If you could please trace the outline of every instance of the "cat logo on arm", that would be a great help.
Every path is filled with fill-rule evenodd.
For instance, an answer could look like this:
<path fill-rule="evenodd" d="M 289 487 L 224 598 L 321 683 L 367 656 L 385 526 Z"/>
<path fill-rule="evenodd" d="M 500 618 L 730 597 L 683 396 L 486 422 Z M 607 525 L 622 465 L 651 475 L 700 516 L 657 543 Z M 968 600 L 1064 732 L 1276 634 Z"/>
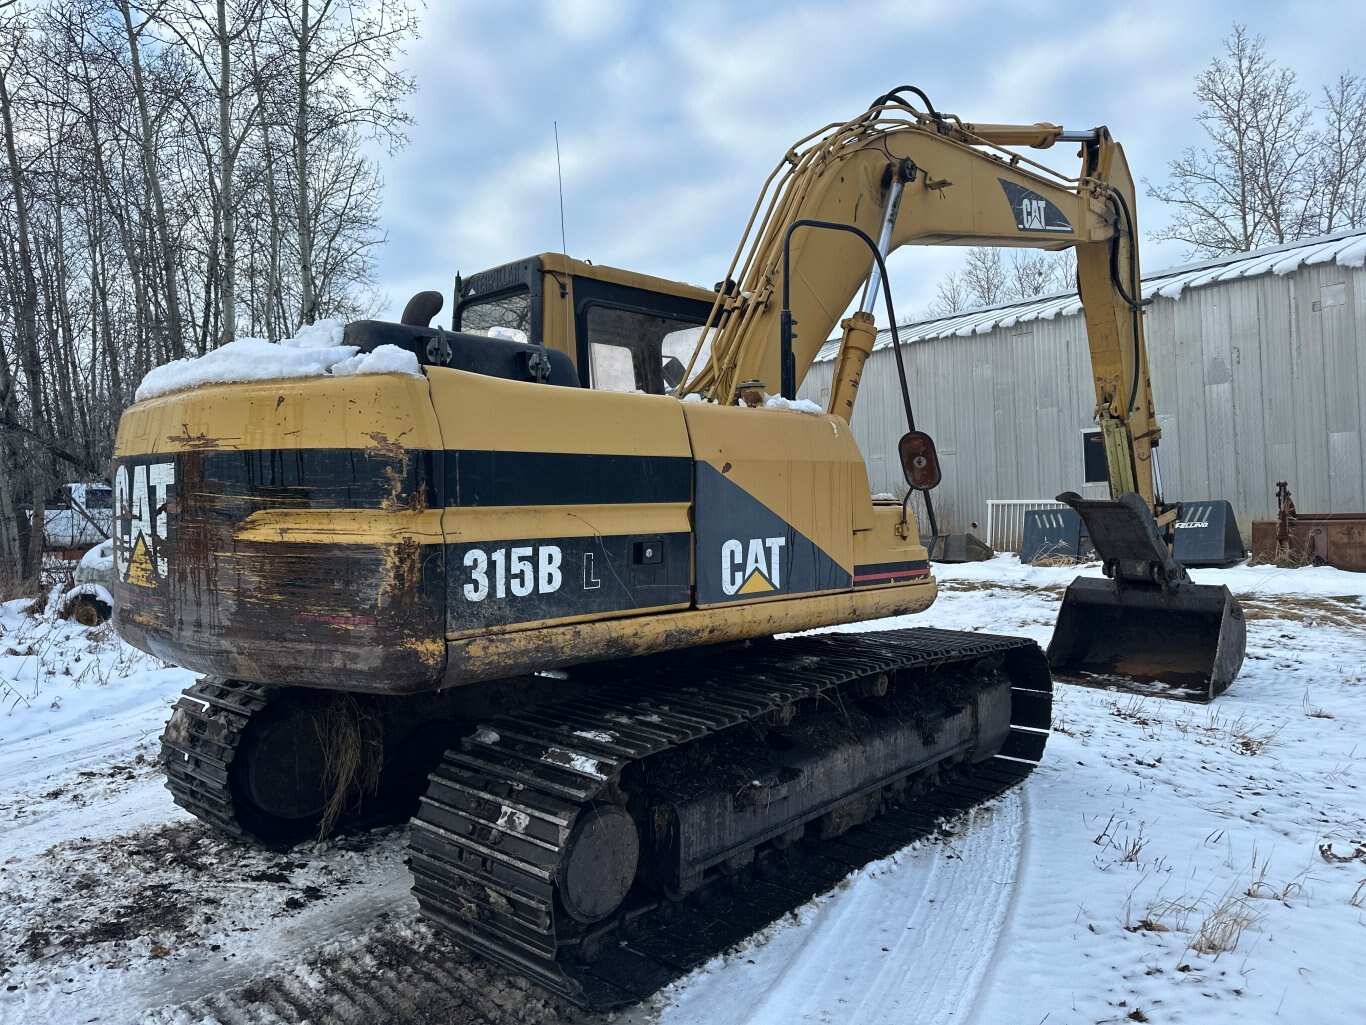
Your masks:
<path fill-rule="evenodd" d="M 116 571 L 121 581 L 140 587 L 152 587 L 167 577 L 168 565 L 165 541 L 169 539 L 169 518 L 167 508 L 174 495 L 176 477 L 174 461 L 133 465 L 119 464 L 114 479 L 114 552 Z"/>
<path fill-rule="evenodd" d="M 1062 211 L 1048 199 L 1019 184 L 1002 179 L 998 179 L 1014 216 L 1017 228 L 1023 232 L 1052 232 L 1069 233 L 1073 231 L 1072 226 Z"/>

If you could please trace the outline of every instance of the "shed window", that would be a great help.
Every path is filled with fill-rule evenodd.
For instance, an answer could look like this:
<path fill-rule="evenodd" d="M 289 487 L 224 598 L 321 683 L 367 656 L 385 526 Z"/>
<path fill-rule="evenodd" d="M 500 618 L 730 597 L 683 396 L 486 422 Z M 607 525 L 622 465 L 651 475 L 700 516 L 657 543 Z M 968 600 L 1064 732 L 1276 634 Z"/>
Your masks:
<path fill-rule="evenodd" d="M 1084 482 L 1088 484 L 1101 483 L 1108 483 L 1109 479 L 1108 468 L 1101 429 L 1084 429 L 1082 432 L 1084 472 Z"/>

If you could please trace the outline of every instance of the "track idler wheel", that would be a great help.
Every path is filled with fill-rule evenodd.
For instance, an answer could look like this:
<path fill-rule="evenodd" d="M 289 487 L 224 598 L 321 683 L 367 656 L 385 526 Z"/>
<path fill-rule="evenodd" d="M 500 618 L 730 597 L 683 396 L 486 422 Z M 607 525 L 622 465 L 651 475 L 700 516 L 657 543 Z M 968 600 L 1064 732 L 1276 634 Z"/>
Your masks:
<path fill-rule="evenodd" d="M 163 739 L 163 758 L 179 784 L 172 791 L 190 799 L 189 808 L 219 826 L 238 838 L 271 847 L 284 847 L 332 833 L 355 818 L 359 810 L 373 802 L 384 760 L 383 731 L 374 712 L 348 695 L 269 689 L 229 682 L 221 684 L 206 680 L 185 693 L 192 700 L 176 706 Z M 177 770 L 199 753 L 211 757 L 221 766 L 219 781 L 192 775 L 183 779 Z M 228 708 L 240 694 L 240 709 Z M 210 708 L 201 712 L 200 703 L 207 700 Z"/>
<path fill-rule="evenodd" d="M 587 807 L 579 815 L 558 868 L 558 890 L 561 902 L 570 917 L 584 925 L 603 920 L 620 906 L 634 882 L 640 851 L 639 832 L 629 813 L 619 805 L 601 804 Z"/>
<path fill-rule="evenodd" d="M 323 715 L 322 702 L 310 696 L 288 695 L 272 703 L 247 725 L 232 767 L 231 784 L 236 812 L 243 825 L 267 844 L 289 844 L 317 836 L 328 799 L 325 778 L 327 759 L 320 723 Z"/>

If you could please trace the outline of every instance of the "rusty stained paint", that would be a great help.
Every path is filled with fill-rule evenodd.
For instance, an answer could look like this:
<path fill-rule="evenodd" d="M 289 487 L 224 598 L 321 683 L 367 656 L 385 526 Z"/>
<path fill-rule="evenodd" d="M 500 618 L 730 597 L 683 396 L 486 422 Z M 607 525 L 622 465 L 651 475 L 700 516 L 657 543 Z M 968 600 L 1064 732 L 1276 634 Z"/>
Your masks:
<path fill-rule="evenodd" d="M 216 625 L 218 601 L 214 598 L 218 586 L 217 575 L 220 548 L 227 539 L 221 526 L 215 529 L 216 518 L 210 514 L 215 498 L 204 490 L 202 449 L 183 453 L 178 461 L 177 514 L 168 588 L 169 606 L 178 618 L 186 616 L 193 602 L 196 623 L 204 623 L 202 618 L 207 608 L 209 625 Z"/>
<path fill-rule="evenodd" d="M 381 509 L 386 512 L 409 512 L 420 513 L 426 510 L 427 506 L 424 490 L 421 486 L 415 488 L 405 497 L 405 485 L 409 470 L 409 457 L 405 454 L 398 465 L 385 466 L 383 472 L 389 489 L 381 504 Z"/>
<path fill-rule="evenodd" d="M 392 440 L 382 432 L 375 431 L 365 434 L 374 443 L 374 447 L 377 451 L 394 458 L 406 461 L 408 450 L 399 441 L 407 431 L 402 432 L 397 439 Z"/>
<path fill-rule="evenodd" d="M 423 557 L 422 546 L 411 537 L 405 537 L 397 543 L 383 546 L 381 558 L 381 577 L 378 589 L 378 603 L 381 608 L 388 606 L 413 607 L 421 604 L 424 597 L 422 590 L 422 568 Z"/>
<path fill-rule="evenodd" d="M 397 439 L 392 440 L 382 432 L 376 431 L 365 434 L 373 442 L 375 450 L 395 460 L 395 465 L 385 467 L 383 472 L 388 486 L 388 492 L 380 507 L 387 512 L 397 512 L 401 511 L 422 512 L 428 507 L 423 489 L 419 487 L 405 497 L 404 486 L 410 472 L 411 450 L 401 444 L 400 440 L 406 432 L 401 433 Z"/>
<path fill-rule="evenodd" d="M 477 635 L 451 645 L 445 683 L 467 683 L 513 676 L 543 668 L 567 666 L 582 662 L 628 657 L 642 654 L 642 646 L 633 638 L 639 621 L 630 616 L 615 621 L 618 630 L 610 637 L 604 637 L 598 622 L 563 625 L 555 629 L 557 658 L 546 650 L 546 639 L 540 630 L 518 631 L 485 638 Z M 663 629 L 646 650 L 653 651 L 671 651 L 697 647 L 714 641 L 718 632 L 716 625 L 682 625 Z"/>
<path fill-rule="evenodd" d="M 443 668 L 447 654 L 447 646 L 445 640 L 439 637 L 409 637 L 400 641 L 398 646 L 413 652 L 421 662 L 435 671 L 439 671 Z"/>
<path fill-rule="evenodd" d="M 215 449 L 219 448 L 222 442 L 228 440 L 240 440 L 233 438 L 222 438 L 210 437 L 202 431 L 197 435 L 191 435 L 189 424 L 182 424 L 183 435 L 168 435 L 167 440 L 173 444 L 181 446 L 188 449 L 199 450 Z"/>
<path fill-rule="evenodd" d="M 828 594 L 704 610 L 678 610 L 643 615 L 538 626 L 511 632 L 487 633 L 450 641 L 443 686 L 476 682 L 591 661 L 682 649 L 722 642 L 816 628 L 840 623 L 924 611 L 933 601 L 937 589 L 932 579 L 912 585 Z"/>

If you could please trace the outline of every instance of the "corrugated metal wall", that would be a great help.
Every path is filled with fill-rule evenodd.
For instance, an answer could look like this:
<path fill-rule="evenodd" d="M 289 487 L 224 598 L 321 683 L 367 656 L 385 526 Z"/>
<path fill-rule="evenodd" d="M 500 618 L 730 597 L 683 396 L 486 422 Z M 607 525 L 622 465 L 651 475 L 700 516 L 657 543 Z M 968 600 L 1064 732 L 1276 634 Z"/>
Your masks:
<path fill-rule="evenodd" d="M 1354 512 L 1366 510 L 1366 270 L 1322 262 L 1286 275 L 1266 274 L 1188 289 L 1176 300 L 1159 296 L 1148 308 L 1146 320 L 1154 394 L 1163 431 L 1159 463 L 1168 500 L 1226 498 L 1232 502 L 1246 542 L 1252 520 L 1275 516 L 1275 482 L 1287 479 L 1301 512 Z M 987 500 L 1049 498 L 1066 489 L 1097 494 L 1083 487 L 1082 431 L 1092 426 L 1093 395 L 1083 318 L 1073 315 L 996 327 L 987 334 L 916 341 L 904 346 L 918 426 L 936 437 L 945 477 L 934 497 L 943 530 L 966 531 L 973 522 L 985 526 Z M 869 358 L 852 427 L 868 463 L 873 492 L 904 492 L 894 444 L 905 429 L 892 352 L 881 348 Z M 821 403 L 827 399 L 834 362 L 814 363 L 800 393 Z"/>

